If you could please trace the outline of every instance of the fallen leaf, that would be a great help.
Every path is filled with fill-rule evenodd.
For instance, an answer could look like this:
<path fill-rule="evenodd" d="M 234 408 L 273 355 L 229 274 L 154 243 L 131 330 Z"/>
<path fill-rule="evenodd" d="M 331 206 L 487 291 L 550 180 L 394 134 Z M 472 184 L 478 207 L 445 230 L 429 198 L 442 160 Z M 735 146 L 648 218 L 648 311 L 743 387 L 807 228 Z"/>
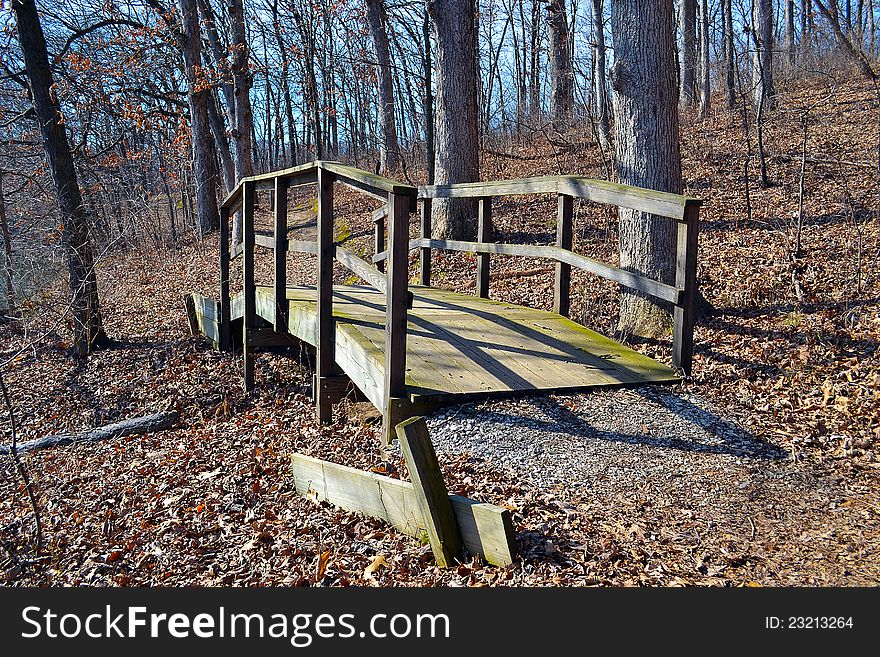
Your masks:
<path fill-rule="evenodd" d="M 369 566 L 364 570 L 364 579 L 372 579 L 374 575 L 381 567 L 390 567 L 384 556 L 380 554 L 375 557 Z"/>

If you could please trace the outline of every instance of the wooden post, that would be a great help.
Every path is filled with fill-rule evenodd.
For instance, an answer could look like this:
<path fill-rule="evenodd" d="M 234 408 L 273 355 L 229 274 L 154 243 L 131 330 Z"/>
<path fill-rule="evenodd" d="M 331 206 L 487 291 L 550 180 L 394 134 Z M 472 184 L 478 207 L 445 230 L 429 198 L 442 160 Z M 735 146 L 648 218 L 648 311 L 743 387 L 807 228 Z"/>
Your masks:
<path fill-rule="evenodd" d="M 490 241 L 492 226 L 492 211 L 491 207 L 492 197 L 480 197 L 479 202 L 477 236 L 477 241 L 482 243 Z M 489 273 L 490 257 L 488 253 L 477 253 L 477 283 L 476 288 L 477 296 L 484 298 L 489 298 Z"/>
<path fill-rule="evenodd" d="M 700 201 L 687 201 L 685 208 L 684 220 L 678 223 L 676 269 L 676 285 L 679 289 L 679 299 L 674 309 L 673 350 L 673 365 L 682 369 L 688 377 L 692 372 L 693 346 L 693 334 L 695 319 L 695 306 L 697 295 L 697 259 Z"/>
<path fill-rule="evenodd" d="M 385 250 L 386 233 L 385 222 L 386 214 L 379 214 L 374 220 L 374 253 L 377 254 Z M 376 264 L 379 272 L 384 272 L 386 268 L 385 265 L 385 261 L 380 261 Z"/>
<path fill-rule="evenodd" d="M 558 203 L 556 246 L 568 250 L 572 250 L 573 240 L 573 196 L 558 194 Z M 571 265 L 557 261 L 555 269 L 554 298 L 554 312 L 566 316 L 570 315 L 570 297 Z"/>
<path fill-rule="evenodd" d="M 219 348 L 223 351 L 231 350 L 232 346 L 231 331 L 231 307 L 230 285 L 229 281 L 230 271 L 229 224 L 229 213 L 228 208 L 221 208 L 220 213 L 219 243 L 220 275 L 220 297 Z"/>
<path fill-rule="evenodd" d="M 275 180 L 274 199 L 274 284 L 273 288 L 275 305 L 274 330 L 278 333 L 287 331 L 288 317 L 287 282 L 286 267 L 288 242 L 287 238 L 288 178 L 278 176 Z"/>
<path fill-rule="evenodd" d="M 390 444 L 400 411 L 400 401 L 405 395 L 405 375 L 408 285 L 409 197 L 389 193 L 388 200 L 389 216 L 388 214 L 389 234 L 386 300 L 384 404 L 383 415 L 384 422 L 383 441 L 385 445 Z"/>
<path fill-rule="evenodd" d="M 254 388 L 254 356 L 252 334 L 256 327 L 256 293 L 254 263 L 255 237 L 254 226 L 254 208 L 256 197 L 256 186 L 254 182 L 245 182 L 242 189 L 242 208 L 243 234 L 242 239 L 243 249 L 242 253 L 243 261 L 243 293 L 244 305 L 242 338 L 244 370 L 244 385 L 246 391 Z"/>
<path fill-rule="evenodd" d="M 456 559 L 460 559 L 462 551 L 462 538 L 437 459 L 424 418 L 414 417 L 397 425 L 396 431 L 412 482 L 418 505 L 424 519 L 435 560 L 440 567 L 448 567 L 454 565 Z"/>
<path fill-rule="evenodd" d="M 328 396 L 324 394 L 324 381 L 333 375 L 335 367 L 335 328 L 332 305 L 333 283 L 333 267 L 335 246 L 333 242 L 333 189 L 334 175 L 319 165 L 317 173 L 318 201 L 317 231 L 318 235 L 317 292 L 317 339 L 316 372 L 314 394 L 317 413 L 319 420 L 324 423 L 332 422 L 332 406 Z"/>
<path fill-rule="evenodd" d="M 420 237 L 424 239 L 431 239 L 432 227 L 432 198 L 425 198 L 421 200 L 420 231 Z M 420 250 L 420 284 L 424 286 L 430 286 L 431 282 L 431 247 L 422 247 Z"/>

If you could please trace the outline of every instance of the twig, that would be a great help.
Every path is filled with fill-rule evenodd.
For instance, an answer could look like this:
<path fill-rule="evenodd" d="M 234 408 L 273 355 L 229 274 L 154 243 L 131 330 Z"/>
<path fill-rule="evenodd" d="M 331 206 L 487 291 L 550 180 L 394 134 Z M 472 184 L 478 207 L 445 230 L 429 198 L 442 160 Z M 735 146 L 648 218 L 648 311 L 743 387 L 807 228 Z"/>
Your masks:
<path fill-rule="evenodd" d="M 33 484 L 25 468 L 20 459 L 17 448 L 17 428 L 13 409 L 5 380 L 0 370 L 0 386 L 8 413 L 11 430 L 11 441 L 9 453 L 24 484 L 34 516 L 35 524 L 35 531 L 36 553 L 38 556 L 42 546 L 42 524 Z"/>

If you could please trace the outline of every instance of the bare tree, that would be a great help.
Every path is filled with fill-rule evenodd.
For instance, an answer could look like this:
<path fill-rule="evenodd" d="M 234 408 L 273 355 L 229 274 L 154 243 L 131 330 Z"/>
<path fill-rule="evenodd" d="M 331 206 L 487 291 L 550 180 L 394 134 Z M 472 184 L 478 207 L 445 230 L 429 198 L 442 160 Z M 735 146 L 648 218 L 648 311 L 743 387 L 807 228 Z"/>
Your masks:
<path fill-rule="evenodd" d="M 476 30 L 475 26 L 476 10 L 474 0 L 429 0 L 428 7 L 434 26 L 436 45 L 436 148 L 435 183 L 440 184 L 471 182 L 479 180 L 479 137 L 478 130 L 479 114 L 477 86 Z M 473 199 L 436 199 L 433 204 L 433 231 L 436 238 L 473 240 L 476 233 L 476 207 Z"/>
<path fill-rule="evenodd" d="M 732 10 L 732 6 L 733 0 L 721 0 L 722 4 L 722 19 L 723 25 L 722 48 L 724 63 L 725 82 L 727 107 L 730 110 L 734 109 L 736 104 L 736 68 L 734 37 L 734 28 Z"/>
<path fill-rule="evenodd" d="M 789 69 L 793 69 L 795 65 L 796 48 L 795 43 L 796 39 L 795 30 L 795 22 L 794 15 L 795 11 L 794 4 L 794 0 L 784 0 L 785 39 L 786 62 Z"/>
<path fill-rule="evenodd" d="M 611 85 L 614 90 L 616 168 L 621 183 L 677 193 L 682 191 L 678 112 L 678 91 L 674 61 L 675 28 L 672 4 L 663 0 L 616 0 L 612 5 L 612 30 L 616 58 L 611 73 Z M 675 276 L 675 227 L 667 219 L 639 211 L 621 208 L 619 212 L 621 267 L 672 284 Z M 669 308 L 623 287 L 618 327 L 622 333 L 657 337 L 668 331 L 670 320 Z"/>
<path fill-rule="evenodd" d="M 708 0 L 702 0 L 700 7 L 700 31 L 701 41 L 700 56 L 701 66 L 699 115 L 701 119 L 707 117 L 709 109 L 711 88 L 710 83 L 709 19 Z"/>
<path fill-rule="evenodd" d="M 234 110 L 235 124 L 232 133 L 235 151 L 236 178 L 239 180 L 253 174 L 253 165 L 251 152 L 252 146 L 251 137 L 253 129 L 253 120 L 250 93 L 252 78 L 249 68 L 249 51 L 245 33 L 243 0 L 229 0 L 227 7 L 230 27 L 230 45 L 232 52 L 232 71 L 234 95 Z"/>
<path fill-rule="evenodd" d="M 772 0 L 755 0 L 754 7 L 752 33 L 754 51 L 752 61 L 752 82 L 755 107 L 762 109 L 772 106 L 775 95 L 775 90 L 773 80 L 773 30 L 774 24 Z"/>
<path fill-rule="evenodd" d="M 397 168 L 399 152 L 395 117 L 394 92 L 389 44 L 386 22 L 387 22 L 384 0 L 366 0 L 367 16 L 371 38 L 377 60 L 378 80 L 380 151 L 380 170 L 387 172 Z"/>
<path fill-rule="evenodd" d="M 0 168 L 0 236 L 4 240 L 3 267 L 5 282 L 5 308 L 1 309 L 6 318 L 14 318 L 16 314 L 15 294 L 13 272 L 13 258 L 11 238 L 11 234 L 7 217 L 5 200 L 4 187 L 3 185 L 5 172 Z M 4 317 L 0 317 L 1 323 Z"/>
<path fill-rule="evenodd" d="M 568 16 L 566 10 L 565 0 L 550 0 L 547 7 L 547 20 L 550 38 L 551 108 L 551 114 L 557 127 L 565 127 L 569 123 L 574 103 L 574 77 L 570 45 Z"/>
<path fill-rule="evenodd" d="M 681 34 L 680 67 L 680 90 L 681 102 L 689 107 L 696 104 L 697 97 L 696 90 L 696 68 L 697 62 L 696 39 L 696 0 L 679 0 L 679 21 Z"/>
<path fill-rule="evenodd" d="M 89 354 L 93 348 L 107 341 L 101 317 L 94 257 L 88 233 L 88 216 L 82 198 L 76 171 L 52 77 L 45 40 L 34 0 L 14 0 L 12 7 L 15 13 L 18 36 L 24 58 L 31 98 L 43 140 L 43 147 L 55 187 L 63 226 L 62 235 L 68 272 L 73 324 L 74 353 L 81 357 Z"/>

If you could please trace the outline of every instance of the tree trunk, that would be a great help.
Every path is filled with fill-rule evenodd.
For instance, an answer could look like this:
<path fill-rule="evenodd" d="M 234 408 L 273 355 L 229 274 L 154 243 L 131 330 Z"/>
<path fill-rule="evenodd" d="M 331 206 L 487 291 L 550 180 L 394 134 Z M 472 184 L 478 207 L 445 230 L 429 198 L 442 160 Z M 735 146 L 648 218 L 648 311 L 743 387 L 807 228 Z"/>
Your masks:
<path fill-rule="evenodd" d="M 184 62 L 184 71 L 188 88 L 188 97 L 191 119 L 191 134 L 193 150 L 193 171 L 196 191 L 197 225 L 198 231 L 201 237 L 219 226 L 219 213 L 217 199 L 217 173 L 213 150 L 208 103 L 210 88 L 202 73 L 201 58 L 201 35 L 195 0 L 179 0 L 182 22 L 182 31 L 179 36 L 180 46 Z"/>
<path fill-rule="evenodd" d="M 695 105 L 697 100 L 696 87 L 696 68 L 697 62 L 696 39 L 696 0 L 679 0 L 679 17 L 681 36 L 680 73 L 681 101 L 684 105 L 691 106 Z"/>
<path fill-rule="evenodd" d="M 754 103 L 755 107 L 761 106 L 765 109 L 773 107 L 775 94 L 772 69 L 773 63 L 773 29 L 774 25 L 773 10 L 773 0 L 755 0 L 752 32 L 754 50 L 752 83 L 754 90 Z"/>
<path fill-rule="evenodd" d="M 91 352 L 93 347 L 107 341 L 102 323 L 94 259 L 88 236 L 88 220 L 82 199 L 72 155 L 63 123 L 59 103 L 55 94 L 45 40 L 34 0 L 14 0 L 12 5 L 16 18 L 17 29 L 30 85 L 30 92 L 43 140 L 44 149 L 56 190 L 63 229 L 62 236 L 68 270 L 73 326 L 74 350 L 77 355 L 84 356 Z"/>
<path fill-rule="evenodd" d="M 399 153 L 394 106 L 394 96 L 390 53 L 386 22 L 386 16 L 384 0 L 366 0 L 367 19 L 377 62 L 378 98 L 379 104 L 380 170 L 384 173 L 395 170 L 398 166 Z"/>
<path fill-rule="evenodd" d="M 722 15 L 723 29 L 722 46 L 725 69 L 725 78 L 727 107 L 730 111 L 736 107 L 736 66 L 734 36 L 734 27 L 732 13 L 732 4 L 733 0 L 722 0 Z"/>
<path fill-rule="evenodd" d="M 569 28 L 565 0 L 550 0 L 547 9 L 547 19 L 550 41 L 550 58 L 551 90 L 550 101 L 552 118 L 557 128 L 561 129 L 567 127 L 570 123 L 574 102 L 574 78 L 572 60 L 569 45 Z"/>
<path fill-rule="evenodd" d="M 9 227 L 6 210 L 3 183 L 4 170 L 0 169 L 0 236 L 2 236 L 4 243 L 3 262 L 4 264 L 3 269 L 5 281 L 5 308 L 0 308 L 5 317 L 11 319 L 16 316 L 16 310 L 13 271 L 13 259 L 11 239 L 11 233 Z"/>
<path fill-rule="evenodd" d="M 253 83 L 249 68 L 249 50 L 245 35 L 243 0 L 229 0 L 227 7 L 230 25 L 230 46 L 233 52 L 232 69 L 235 105 L 235 122 L 232 133 L 235 151 L 236 180 L 253 175 L 253 165 L 251 155 L 251 136 L 253 123 L 252 108 L 250 100 L 250 90 Z"/>
<path fill-rule="evenodd" d="M 674 62 L 675 29 L 672 4 L 661 0 L 615 0 L 612 5 L 612 28 L 616 60 L 611 72 L 611 84 L 614 91 L 616 163 L 619 182 L 674 193 L 682 192 L 678 113 L 678 91 Z M 668 219 L 638 211 L 620 208 L 619 213 L 621 267 L 670 284 L 674 284 L 676 226 Z M 669 309 L 666 305 L 622 288 L 618 329 L 623 333 L 655 337 L 667 333 L 670 325 Z"/>
<path fill-rule="evenodd" d="M 699 115 L 701 119 L 707 118 L 710 104 L 710 95 L 711 91 L 710 82 L 709 17 L 708 0 L 702 0 L 700 7 L 701 65 L 700 70 L 701 74 Z"/>
<path fill-rule="evenodd" d="M 219 156 L 225 187 L 227 195 L 233 190 L 236 184 L 235 169 L 230 150 L 229 142 L 224 121 L 217 107 L 217 102 L 213 93 L 207 93 L 206 102 L 211 130 L 216 150 Z"/>
<path fill-rule="evenodd" d="M 606 48 L 604 30 L 604 11 L 603 0 L 592 0 L 593 21 L 595 48 L 594 90 L 596 114 L 598 125 L 598 136 L 603 150 L 608 150 L 611 144 L 610 117 L 607 100 L 606 71 Z"/>
<path fill-rule="evenodd" d="M 795 41 L 796 37 L 795 35 L 794 0 L 785 0 L 785 46 L 787 61 L 787 65 L 790 70 L 794 68 L 796 51 Z"/>
<path fill-rule="evenodd" d="M 436 150 L 435 145 L 435 117 L 434 96 L 432 88 L 432 75 L 433 67 L 431 49 L 431 23 L 429 13 L 426 6 L 423 17 L 422 32 L 424 57 L 423 68 L 425 81 L 424 86 L 423 111 L 424 115 L 426 144 L 426 170 L 427 184 L 431 185 L 435 183 Z"/>
<path fill-rule="evenodd" d="M 479 113 L 477 100 L 475 6 L 474 0 L 432 0 L 427 4 L 435 27 L 437 76 L 436 85 L 436 149 L 435 182 L 440 185 L 475 181 L 479 180 L 479 140 L 478 129 Z M 473 240 L 476 234 L 476 205 L 474 199 L 436 199 L 432 207 L 434 238 L 447 239 Z"/>

